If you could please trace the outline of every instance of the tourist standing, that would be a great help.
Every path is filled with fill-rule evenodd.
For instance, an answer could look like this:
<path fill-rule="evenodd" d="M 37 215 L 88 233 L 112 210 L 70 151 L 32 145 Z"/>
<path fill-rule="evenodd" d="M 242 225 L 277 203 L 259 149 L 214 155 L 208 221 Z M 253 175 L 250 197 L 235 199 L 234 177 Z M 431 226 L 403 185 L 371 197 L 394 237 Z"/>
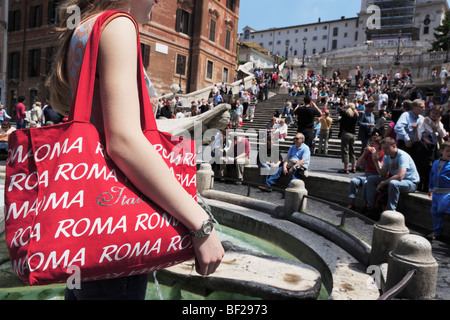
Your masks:
<path fill-rule="evenodd" d="M 69 114 L 73 92 L 70 92 L 69 79 L 60 80 L 59 74 L 67 77 L 69 73 L 63 71 L 73 62 L 67 59 L 70 44 L 82 48 L 90 35 L 88 27 L 106 10 L 112 16 L 102 31 L 99 42 L 97 75 L 95 88 L 102 88 L 94 93 L 97 103 L 93 103 L 92 110 L 93 114 L 102 114 L 102 121 L 93 124 L 104 142 L 110 158 L 142 194 L 171 215 L 188 229 L 197 231 L 210 217 L 191 195 L 187 193 L 167 166 L 157 151 L 149 142 L 142 131 L 137 73 L 138 42 L 139 32 L 137 24 L 144 24 L 149 22 L 153 5 L 158 1 L 152 0 L 130 0 L 104 1 L 73 0 L 63 2 L 60 8 L 60 16 L 62 32 L 60 49 L 55 56 L 57 66 L 50 76 L 48 81 L 53 107 L 63 114 Z M 66 299 L 145 299 L 148 276 L 144 274 L 129 277 L 81 283 L 81 289 L 66 289 Z M 216 271 L 225 252 L 214 228 L 211 234 L 205 237 L 192 237 L 192 244 L 196 257 L 195 261 L 196 271 L 204 277 Z M 69 5 L 79 7 L 82 23 L 75 29 L 67 28 L 67 21 L 72 18 L 71 11 L 67 10 Z M 76 89 L 79 75 L 75 75 L 73 80 Z M 127 112 L 122 112 L 125 105 Z M 81 33 L 84 38 L 78 38 Z"/>
<path fill-rule="evenodd" d="M 236 129 L 242 126 L 243 124 L 243 118 L 244 110 L 243 106 L 240 102 L 240 100 L 236 100 L 236 109 L 234 117 L 234 124 Z"/>
<path fill-rule="evenodd" d="M 331 117 L 330 118 L 329 113 L 327 110 L 319 120 L 320 124 L 319 138 L 319 142 L 318 153 L 321 153 L 327 155 L 328 153 L 328 141 L 329 139 L 331 126 L 333 121 Z"/>
<path fill-rule="evenodd" d="M 24 129 L 25 127 L 26 108 L 24 104 L 25 99 L 26 101 L 25 97 L 21 96 L 18 98 L 18 102 L 15 106 L 16 122 L 16 129 Z"/>
<path fill-rule="evenodd" d="M 432 200 L 431 213 L 433 221 L 433 232 L 426 237 L 430 240 L 440 239 L 443 229 L 443 220 L 444 214 L 450 214 L 450 142 L 448 142 L 443 143 L 441 149 L 442 157 L 434 162 L 430 173 L 429 186 L 429 195 Z"/>
<path fill-rule="evenodd" d="M 361 156 L 368 144 L 369 140 L 373 133 L 375 126 L 375 117 L 373 113 L 374 108 L 376 103 L 370 102 L 366 106 L 364 111 L 360 115 L 358 121 L 359 126 L 358 139 L 360 139 L 362 143 Z"/>
<path fill-rule="evenodd" d="M 292 123 L 292 114 L 294 110 L 294 108 L 292 104 L 289 100 L 290 99 L 286 99 L 286 101 L 284 107 L 283 107 L 281 112 L 281 116 L 286 118 L 286 124 L 289 125 Z"/>
<path fill-rule="evenodd" d="M 447 80 L 448 72 L 445 68 L 446 67 L 442 67 L 440 74 L 441 84 L 441 85 L 445 85 L 447 84 Z"/>
<path fill-rule="evenodd" d="M 440 95 L 441 93 L 440 99 L 440 103 L 441 105 L 445 104 L 448 100 L 448 87 L 446 83 L 445 86 L 444 84 L 440 90 Z"/>
<path fill-rule="evenodd" d="M 432 83 L 434 83 L 436 79 L 437 75 L 437 71 L 434 67 L 431 74 L 432 78 Z"/>
<path fill-rule="evenodd" d="M 415 141 L 418 124 L 423 118 L 422 114 L 425 110 L 425 102 L 422 100 L 414 100 L 411 105 L 411 110 L 402 114 L 398 120 L 394 128 L 396 134 L 397 140 L 397 144 L 398 148 L 406 151 L 411 155 L 413 155 L 413 144 Z"/>
<path fill-rule="evenodd" d="M 243 111 L 243 115 L 247 114 L 247 110 L 249 105 L 250 97 L 249 93 L 246 91 L 243 92 L 242 101 Z"/>
<path fill-rule="evenodd" d="M 40 127 L 42 122 L 42 115 L 41 102 L 36 102 L 33 106 L 30 113 L 31 121 L 34 121 L 38 127 Z"/>
<path fill-rule="evenodd" d="M 249 105 L 248 110 L 247 108 L 246 120 L 250 120 L 250 122 L 253 122 L 254 120 L 254 116 L 257 104 L 258 104 L 258 100 L 256 96 L 254 95 L 253 94 L 250 98 Z"/>
<path fill-rule="evenodd" d="M 356 138 L 356 126 L 358 118 L 358 111 L 353 103 L 349 103 L 346 110 L 342 113 L 340 121 L 341 152 L 341 159 L 345 167 L 337 172 L 346 174 L 350 173 L 348 167 L 350 162 L 352 167 L 351 172 L 354 173 L 356 172 L 356 157 L 354 147 L 355 142 Z"/>
<path fill-rule="evenodd" d="M 298 107 L 295 112 L 297 119 L 298 128 L 297 131 L 303 134 L 305 138 L 304 142 L 311 150 L 313 146 L 313 141 L 315 137 L 314 128 L 315 117 L 321 117 L 322 115 L 321 111 L 314 102 L 312 102 L 310 96 L 305 96 L 303 103 L 303 105 Z"/>
<path fill-rule="evenodd" d="M 444 107 L 440 106 L 435 106 L 431 108 L 429 116 L 426 116 L 423 120 L 419 122 L 417 132 L 417 143 L 414 151 L 415 155 L 414 159 L 420 176 L 420 182 L 418 188 L 419 191 L 427 192 L 428 188 L 429 176 L 432 165 L 440 156 L 439 151 L 440 146 L 444 142 L 444 138 L 449 137 L 441 121 L 442 116 L 444 112 Z"/>

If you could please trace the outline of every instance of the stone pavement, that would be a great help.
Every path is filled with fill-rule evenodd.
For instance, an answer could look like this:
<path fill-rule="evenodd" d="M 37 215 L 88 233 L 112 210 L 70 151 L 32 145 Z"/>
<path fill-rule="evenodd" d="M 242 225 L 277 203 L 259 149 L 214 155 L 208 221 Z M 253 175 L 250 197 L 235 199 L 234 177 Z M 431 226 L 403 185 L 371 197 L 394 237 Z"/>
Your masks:
<path fill-rule="evenodd" d="M 436 241 L 432 242 L 433 254 L 439 265 L 436 299 L 443 300 L 450 300 L 450 241 L 444 240 L 446 242 L 440 241 Z M 333 207 L 308 199 L 307 209 L 307 213 L 339 226 L 343 210 L 338 207 Z M 310 171 L 328 174 L 331 178 L 341 176 L 337 171 L 343 167 L 340 159 L 325 157 L 312 156 L 310 167 Z M 371 245 L 373 229 L 373 225 L 356 218 L 346 217 L 345 230 L 356 236 Z M 261 200 L 282 206 L 284 203 L 283 195 L 278 192 L 265 193 L 256 188 L 250 188 L 250 197 L 256 199 Z M 231 193 L 247 196 L 248 188 L 247 186 L 214 181 L 214 189 Z M 409 227 L 411 234 L 425 235 L 424 231 Z M 363 174 L 360 171 L 354 174 L 343 175 L 350 178 Z"/>

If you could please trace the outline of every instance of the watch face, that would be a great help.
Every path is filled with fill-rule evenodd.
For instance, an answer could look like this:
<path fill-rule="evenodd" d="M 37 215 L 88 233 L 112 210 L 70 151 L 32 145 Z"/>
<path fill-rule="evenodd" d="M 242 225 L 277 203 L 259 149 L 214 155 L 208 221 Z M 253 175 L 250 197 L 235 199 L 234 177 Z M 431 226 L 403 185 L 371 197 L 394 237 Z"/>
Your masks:
<path fill-rule="evenodd" d="M 203 229 L 204 233 L 208 235 L 211 234 L 213 227 L 213 225 L 211 221 L 206 221 L 203 227 Z"/>

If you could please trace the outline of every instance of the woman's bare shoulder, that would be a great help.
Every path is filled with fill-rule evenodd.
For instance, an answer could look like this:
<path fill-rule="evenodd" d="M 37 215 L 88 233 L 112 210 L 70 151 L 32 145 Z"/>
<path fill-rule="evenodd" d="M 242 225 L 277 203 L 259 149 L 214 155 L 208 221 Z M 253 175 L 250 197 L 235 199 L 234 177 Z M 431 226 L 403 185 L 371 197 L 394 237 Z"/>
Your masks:
<path fill-rule="evenodd" d="M 113 55 L 134 54 L 136 47 L 138 30 L 134 22 L 127 16 L 123 15 L 112 18 L 105 26 L 104 25 L 102 32 L 100 40 L 100 51 L 107 55 Z"/>
<path fill-rule="evenodd" d="M 137 30 L 137 26 L 130 16 L 123 14 L 118 15 L 114 16 L 103 26 L 102 36 L 111 37 L 118 40 L 122 40 L 122 38 L 129 38 L 136 39 Z"/>

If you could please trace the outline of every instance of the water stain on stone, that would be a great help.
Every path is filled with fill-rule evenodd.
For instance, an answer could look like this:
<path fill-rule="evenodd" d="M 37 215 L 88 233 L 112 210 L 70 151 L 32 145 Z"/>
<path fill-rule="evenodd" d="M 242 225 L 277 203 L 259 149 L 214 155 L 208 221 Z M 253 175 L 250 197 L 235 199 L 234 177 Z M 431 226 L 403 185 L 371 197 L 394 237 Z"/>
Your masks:
<path fill-rule="evenodd" d="M 288 273 L 284 275 L 284 281 L 288 283 L 296 284 L 300 282 L 301 278 L 300 276 L 295 274 L 290 274 Z"/>
<path fill-rule="evenodd" d="M 234 265 L 235 265 L 237 260 L 235 259 L 234 259 L 230 261 L 226 261 L 226 260 L 221 262 L 221 264 Z"/>
<path fill-rule="evenodd" d="M 356 289 L 350 284 L 346 283 L 345 283 L 341 285 L 342 288 L 348 291 L 352 291 Z"/>

